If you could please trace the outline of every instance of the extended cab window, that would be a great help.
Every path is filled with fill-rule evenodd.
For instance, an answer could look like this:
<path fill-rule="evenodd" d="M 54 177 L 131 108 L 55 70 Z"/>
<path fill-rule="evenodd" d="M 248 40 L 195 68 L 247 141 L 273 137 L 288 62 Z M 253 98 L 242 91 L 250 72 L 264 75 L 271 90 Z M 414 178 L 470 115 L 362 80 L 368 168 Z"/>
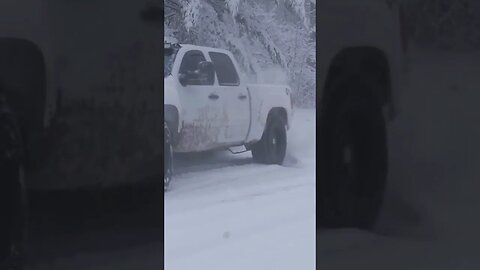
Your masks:
<path fill-rule="evenodd" d="M 195 76 L 199 76 L 196 73 L 199 63 L 206 60 L 202 52 L 197 50 L 193 50 L 187 52 L 184 56 L 178 73 L 187 75 L 190 77 L 189 82 L 190 85 L 213 85 L 214 82 L 210 80 L 206 80 Z"/>
<path fill-rule="evenodd" d="M 213 52 L 209 52 L 209 55 L 215 67 L 216 74 L 218 79 L 219 85 L 226 86 L 238 86 L 240 83 L 238 74 L 232 61 L 228 55 L 223 53 Z"/>

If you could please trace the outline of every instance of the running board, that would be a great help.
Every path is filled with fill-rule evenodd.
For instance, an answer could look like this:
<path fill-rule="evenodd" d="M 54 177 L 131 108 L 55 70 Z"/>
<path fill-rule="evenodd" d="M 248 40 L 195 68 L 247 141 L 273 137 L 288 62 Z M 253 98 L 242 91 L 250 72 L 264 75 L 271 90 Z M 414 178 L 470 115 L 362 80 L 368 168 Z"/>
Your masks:
<path fill-rule="evenodd" d="M 231 147 L 227 149 L 233 154 L 238 154 L 250 151 L 244 146 L 238 146 L 234 147 Z M 240 148 L 243 150 L 239 151 L 233 151 L 232 148 Z"/>

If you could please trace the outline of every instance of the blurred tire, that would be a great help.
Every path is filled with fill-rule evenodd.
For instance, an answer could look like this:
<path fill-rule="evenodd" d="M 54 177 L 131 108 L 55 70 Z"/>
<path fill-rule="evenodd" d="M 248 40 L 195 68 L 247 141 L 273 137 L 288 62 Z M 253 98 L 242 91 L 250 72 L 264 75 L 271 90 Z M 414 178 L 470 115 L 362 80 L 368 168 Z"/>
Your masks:
<path fill-rule="evenodd" d="M 368 85 L 364 84 L 359 80 L 342 80 L 333 88 L 334 93 L 322 108 L 318 159 L 320 163 L 318 183 L 320 192 L 319 225 L 323 227 L 337 228 L 342 227 L 354 227 L 362 229 L 372 229 L 376 222 L 382 204 L 387 175 L 387 143 L 385 123 L 381 107 L 370 93 Z"/>
<path fill-rule="evenodd" d="M 164 126 L 164 191 L 167 191 L 170 186 L 171 182 L 173 178 L 173 148 L 172 135 L 169 127 L 167 123 L 165 121 Z"/>
<path fill-rule="evenodd" d="M 22 142 L 18 126 L 15 118 L 7 106 L 4 98 L 0 96 L 0 186 L 0 215 L 1 221 L 0 226 L 0 269 L 21 269 L 24 263 L 25 249 L 27 234 L 27 211 L 28 207 L 26 191 L 24 180 L 24 169 L 22 165 Z"/>
<path fill-rule="evenodd" d="M 265 130 L 260 141 L 256 143 L 252 146 L 252 153 L 253 159 L 257 162 L 267 164 L 275 164 L 282 165 L 285 158 L 287 145 L 287 138 L 286 125 L 285 121 L 282 117 L 277 115 L 273 115 L 269 119 Z"/>

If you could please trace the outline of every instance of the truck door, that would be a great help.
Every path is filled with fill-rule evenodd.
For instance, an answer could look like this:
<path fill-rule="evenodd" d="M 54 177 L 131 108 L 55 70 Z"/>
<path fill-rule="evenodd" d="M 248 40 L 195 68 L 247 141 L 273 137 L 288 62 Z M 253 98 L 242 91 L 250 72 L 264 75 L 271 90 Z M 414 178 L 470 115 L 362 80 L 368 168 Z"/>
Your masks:
<path fill-rule="evenodd" d="M 246 87 L 241 87 L 240 83 L 240 79 L 235 66 L 232 61 L 229 55 L 219 52 L 209 52 L 209 56 L 214 64 L 218 85 L 219 91 L 224 99 L 222 111 L 226 118 L 224 123 L 225 127 L 224 139 L 229 144 L 243 143 L 246 138 L 248 132 L 250 121 L 250 100 Z"/>
<path fill-rule="evenodd" d="M 188 80 L 188 84 L 182 85 L 179 89 L 179 97 L 182 104 L 182 112 L 183 118 L 181 139 L 176 147 L 176 151 L 182 151 L 187 152 L 208 150 L 217 147 L 221 144 L 221 136 L 223 129 L 219 121 L 222 111 L 222 102 L 220 95 L 214 87 L 214 81 L 196 80 Z M 199 62 L 206 61 L 204 54 L 199 50 L 189 50 L 183 57 L 179 71 L 179 76 L 187 74 L 192 74 L 197 70 Z"/>

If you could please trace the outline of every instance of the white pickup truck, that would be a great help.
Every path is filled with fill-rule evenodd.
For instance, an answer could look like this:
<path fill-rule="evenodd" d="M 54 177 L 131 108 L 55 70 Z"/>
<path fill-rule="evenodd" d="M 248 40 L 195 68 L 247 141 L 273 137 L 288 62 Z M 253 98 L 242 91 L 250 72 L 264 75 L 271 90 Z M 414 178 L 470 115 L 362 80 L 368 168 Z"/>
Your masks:
<path fill-rule="evenodd" d="M 258 162 L 269 164 L 282 164 L 286 153 L 287 137 L 286 132 L 290 125 L 292 110 L 292 100 L 290 86 L 282 85 L 271 85 L 245 84 L 241 78 L 237 63 L 232 54 L 226 50 L 190 45 L 179 44 L 174 41 L 166 39 L 164 45 L 164 123 L 165 128 L 164 163 L 165 168 L 164 177 L 164 185 L 166 189 L 172 180 L 173 169 L 172 158 L 173 152 L 198 152 L 242 146 L 251 151 L 254 159 Z"/>
<path fill-rule="evenodd" d="M 5 258 L 16 263 L 28 225 L 22 217 L 28 212 L 23 182 L 31 189 L 67 189 L 108 187 L 158 178 L 161 171 L 162 154 L 161 105 L 162 86 L 159 61 L 163 37 L 157 26 L 164 22 L 163 5 L 149 0 L 101 1 L 0 0 L 0 197 L 6 203 L 0 203 L 0 226 L 0 239 L 11 239 L 0 243 L 0 263 Z M 414 155 L 403 151 L 410 142 L 423 143 L 427 139 L 442 143 L 445 138 L 442 133 L 423 134 L 412 132 L 412 125 L 399 126 L 399 118 L 414 119 L 419 115 L 426 115 L 424 106 L 410 106 L 430 99 L 430 92 L 409 90 L 403 86 L 406 45 L 403 9 L 400 0 L 317 0 L 317 62 L 317 142 L 318 179 L 316 184 L 317 212 L 317 225 L 367 227 L 373 224 L 380 209 L 385 190 L 394 190 L 395 186 L 384 187 L 399 179 L 389 179 L 407 174 Z M 256 159 L 268 161 L 265 148 L 268 131 L 282 122 L 282 127 L 289 128 L 291 110 L 288 87 L 259 85 L 228 85 L 227 69 L 214 63 L 216 75 L 211 85 L 191 85 L 195 80 L 188 76 L 181 78 L 179 71 L 187 52 L 197 50 L 205 60 L 215 62 L 209 54 L 224 53 L 236 65 L 230 53 L 219 50 L 182 45 L 166 53 L 165 100 L 165 119 L 174 144 L 170 152 L 171 140 L 167 140 L 167 155 L 174 151 L 198 151 L 244 144 L 253 151 Z M 468 95 L 456 95 L 458 99 L 471 100 Z M 436 148 L 428 156 L 441 156 Z M 211 64 L 201 64 L 203 70 L 211 69 Z M 406 140 L 404 134 L 421 136 Z M 348 121 L 354 115 L 357 121 Z M 189 84 L 183 87 L 180 80 Z"/>

